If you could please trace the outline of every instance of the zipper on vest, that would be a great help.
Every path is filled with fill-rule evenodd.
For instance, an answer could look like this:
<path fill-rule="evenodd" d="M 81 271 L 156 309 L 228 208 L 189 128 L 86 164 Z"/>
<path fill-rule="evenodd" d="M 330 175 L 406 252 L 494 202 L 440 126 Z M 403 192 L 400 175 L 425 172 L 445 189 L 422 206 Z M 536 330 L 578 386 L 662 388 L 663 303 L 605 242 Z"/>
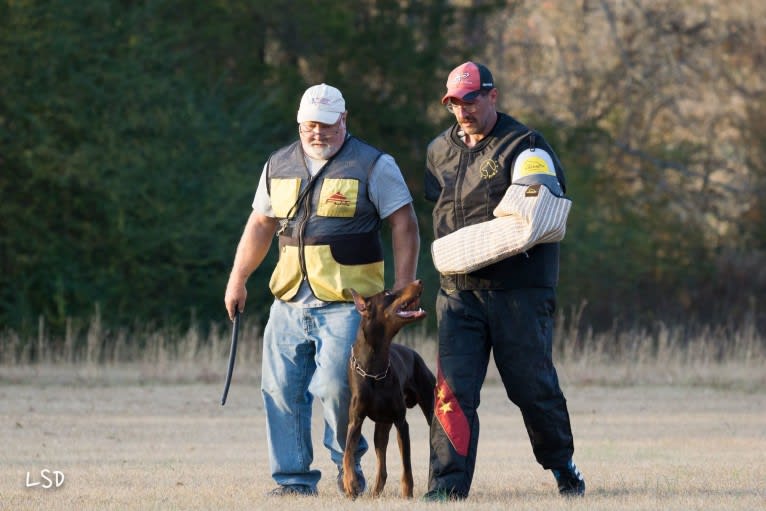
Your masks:
<path fill-rule="evenodd" d="M 298 234 L 299 264 L 302 275 L 302 280 L 306 280 L 311 289 L 311 286 L 307 279 L 307 270 L 305 258 L 305 252 L 304 237 L 306 226 L 311 214 L 310 204 L 311 206 L 311 197 L 313 194 L 313 181 L 317 178 L 314 175 L 310 180 L 307 186 L 312 191 L 306 194 L 302 202 L 304 214 L 297 226 Z"/>

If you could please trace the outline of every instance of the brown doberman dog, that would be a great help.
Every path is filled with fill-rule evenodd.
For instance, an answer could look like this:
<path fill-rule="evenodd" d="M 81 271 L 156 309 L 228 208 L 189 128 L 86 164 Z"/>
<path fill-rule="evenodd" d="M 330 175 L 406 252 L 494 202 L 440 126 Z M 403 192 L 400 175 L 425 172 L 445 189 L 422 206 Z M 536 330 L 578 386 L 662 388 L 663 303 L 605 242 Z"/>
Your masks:
<path fill-rule="evenodd" d="M 386 481 L 386 450 L 392 425 L 396 427 L 403 468 L 401 483 L 402 496 L 412 498 L 413 490 L 409 428 L 406 418 L 406 409 L 419 405 L 429 424 L 433 416 L 435 377 L 419 354 L 407 347 L 392 342 L 395 335 L 406 324 L 423 319 L 427 314 L 418 306 L 423 287 L 422 282 L 418 280 L 395 292 L 384 291 L 366 299 L 351 289 L 356 307 L 362 317 L 356 339 L 351 352 L 348 376 L 351 393 L 348 428 L 343 463 L 343 485 L 346 496 L 356 498 L 362 491 L 354 466 L 354 453 L 358 445 L 365 416 L 375 422 L 374 443 L 377 460 L 377 473 L 372 495 L 380 496 Z"/>

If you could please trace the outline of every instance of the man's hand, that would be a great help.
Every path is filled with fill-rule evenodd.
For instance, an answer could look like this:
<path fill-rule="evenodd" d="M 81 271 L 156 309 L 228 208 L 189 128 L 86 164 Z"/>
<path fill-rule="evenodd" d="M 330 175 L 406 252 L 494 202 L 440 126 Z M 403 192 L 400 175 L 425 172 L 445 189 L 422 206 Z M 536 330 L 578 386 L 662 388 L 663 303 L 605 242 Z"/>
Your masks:
<path fill-rule="evenodd" d="M 225 295 L 225 304 L 230 320 L 234 321 L 235 311 L 243 312 L 247 296 L 247 291 L 244 282 L 238 282 L 236 279 L 230 278 Z"/>

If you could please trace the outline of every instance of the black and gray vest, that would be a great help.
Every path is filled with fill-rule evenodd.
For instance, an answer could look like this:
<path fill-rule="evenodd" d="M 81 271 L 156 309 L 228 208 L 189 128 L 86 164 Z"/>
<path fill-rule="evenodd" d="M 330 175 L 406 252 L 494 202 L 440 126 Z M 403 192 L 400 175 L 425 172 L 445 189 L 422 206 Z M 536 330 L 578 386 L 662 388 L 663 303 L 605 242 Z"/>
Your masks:
<path fill-rule="evenodd" d="M 543 137 L 506 114 L 498 113 L 498 120 L 490 134 L 473 147 L 466 147 L 457 133 L 460 127 L 456 124 L 438 136 L 429 144 L 425 182 L 425 199 L 435 202 L 433 213 L 434 235 L 437 239 L 463 227 L 494 219 L 493 211 L 512 182 L 511 174 L 515 158 L 526 149 L 537 147 L 545 150 L 552 156 L 558 180 L 565 192 L 564 173 L 558 158 Z M 548 243 L 534 246 L 529 251 L 508 258 L 470 273 L 440 276 L 441 285 L 445 290 L 492 289 L 506 289 L 532 287 L 555 287 L 558 281 L 559 265 L 559 243 Z"/>

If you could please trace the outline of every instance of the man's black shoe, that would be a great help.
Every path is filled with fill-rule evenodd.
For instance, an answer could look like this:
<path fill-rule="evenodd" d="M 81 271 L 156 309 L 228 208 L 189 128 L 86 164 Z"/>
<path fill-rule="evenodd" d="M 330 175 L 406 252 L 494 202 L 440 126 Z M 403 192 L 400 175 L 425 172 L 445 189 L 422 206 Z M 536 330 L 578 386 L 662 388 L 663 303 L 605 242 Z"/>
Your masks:
<path fill-rule="evenodd" d="M 421 500 L 427 502 L 448 502 L 453 501 L 464 500 L 466 497 L 455 492 L 444 489 L 434 489 L 436 490 L 431 490 L 424 494 Z"/>
<path fill-rule="evenodd" d="M 568 497 L 575 497 L 584 496 L 585 492 L 585 482 L 580 472 L 571 459 L 565 468 L 552 469 L 553 474 L 557 482 L 558 488 L 560 495 Z"/>

